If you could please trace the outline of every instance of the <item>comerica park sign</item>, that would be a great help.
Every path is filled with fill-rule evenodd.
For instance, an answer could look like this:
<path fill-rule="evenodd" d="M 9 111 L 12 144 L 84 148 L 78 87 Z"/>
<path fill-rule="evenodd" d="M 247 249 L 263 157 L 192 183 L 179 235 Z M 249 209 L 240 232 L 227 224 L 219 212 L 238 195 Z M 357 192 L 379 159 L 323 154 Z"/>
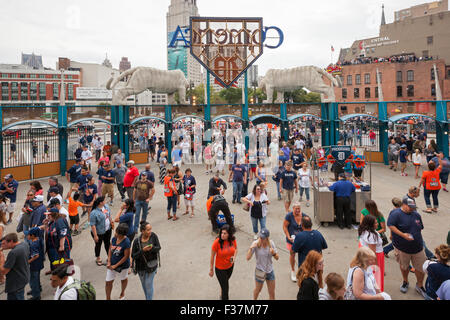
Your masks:
<path fill-rule="evenodd" d="M 262 55 L 264 47 L 274 49 L 280 47 L 284 40 L 284 36 L 282 31 L 276 27 L 263 27 L 263 18 L 251 18 L 191 17 L 189 29 L 178 27 L 173 36 L 169 44 L 169 48 L 177 47 L 180 40 L 184 47 L 189 47 L 192 56 L 202 65 L 225 87 L 229 87 Z M 266 39 L 278 39 L 278 44 L 265 44 Z M 268 36 L 268 32 L 276 32 L 278 36 L 272 37 Z"/>

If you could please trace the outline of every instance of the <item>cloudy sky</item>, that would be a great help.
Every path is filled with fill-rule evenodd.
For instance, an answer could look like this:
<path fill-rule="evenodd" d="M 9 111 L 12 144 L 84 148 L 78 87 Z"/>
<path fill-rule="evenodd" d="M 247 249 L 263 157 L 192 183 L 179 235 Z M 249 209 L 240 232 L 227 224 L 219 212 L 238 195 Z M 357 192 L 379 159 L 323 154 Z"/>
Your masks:
<path fill-rule="evenodd" d="M 134 66 L 149 66 L 163 69 L 167 68 L 166 46 L 166 14 L 171 0 L 41 0 L 37 1 L 23 0 L 0 0 L 1 15 L 0 28 L 2 32 L 0 44 L 0 63 L 20 63 L 20 53 L 33 53 L 43 55 L 44 66 L 54 68 L 58 57 L 66 57 L 81 62 L 101 63 L 107 54 L 116 69 L 122 56 L 127 56 Z M 426 0 L 323 0 L 319 1 L 291 0 L 197 0 L 200 16 L 220 16 L 263 17 L 265 26 L 277 26 L 284 31 L 285 41 L 281 48 L 273 50 L 267 49 L 257 63 L 260 67 L 260 75 L 270 68 L 284 68 L 305 65 L 327 66 L 331 59 L 331 45 L 335 48 L 334 58 L 337 59 L 340 48 L 349 47 L 354 40 L 378 35 L 381 18 L 381 7 L 384 2 L 387 22 L 392 22 L 394 18 L 394 11 L 426 2 Z"/>

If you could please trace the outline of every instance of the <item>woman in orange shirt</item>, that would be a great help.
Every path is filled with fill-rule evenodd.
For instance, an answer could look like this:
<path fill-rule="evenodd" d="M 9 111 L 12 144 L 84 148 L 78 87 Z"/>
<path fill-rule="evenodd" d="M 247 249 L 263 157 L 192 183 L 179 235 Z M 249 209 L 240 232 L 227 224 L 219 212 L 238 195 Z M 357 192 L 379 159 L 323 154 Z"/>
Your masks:
<path fill-rule="evenodd" d="M 437 212 L 439 207 L 438 196 L 439 192 L 441 188 L 440 179 L 440 174 L 442 167 L 442 162 L 439 158 L 439 166 L 436 170 L 436 165 L 432 160 L 428 164 L 429 171 L 425 171 L 423 172 L 421 181 L 419 185 L 419 189 L 423 184 L 424 188 L 424 196 L 427 207 L 427 210 L 423 210 L 423 212 L 428 213 Z M 430 194 L 433 199 L 433 207 L 432 209 L 430 198 Z"/>
<path fill-rule="evenodd" d="M 214 242 L 212 246 L 209 277 L 213 277 L 214 273 L 214 261 L 215 263 L 215 272 L 221 288 L 221 300 L 229 300 L 229 280 L 232 274 L 236 256 L 237 254 L 237 246 L 233 229 L 229 225 L 225 224 L 220 230 L 218 238 Z"/>
<path fill-rule="evenodd" d="M 173 178 L 176 172 L 176 170 L 172 168 L 168 171 L 168 175 L 164 178 L 164 195 L 167 199 L 168 204 L 167 207 L 168 220 L 173 219 L 173 222 L 174 221 L 178 220 L 177 216 L 176 216 L 177 204 L 177 196 L 178 194 L 174 179 Z M 171 215 L 171 210 L 172 208 L 173 216 L 171 216 Z"/>

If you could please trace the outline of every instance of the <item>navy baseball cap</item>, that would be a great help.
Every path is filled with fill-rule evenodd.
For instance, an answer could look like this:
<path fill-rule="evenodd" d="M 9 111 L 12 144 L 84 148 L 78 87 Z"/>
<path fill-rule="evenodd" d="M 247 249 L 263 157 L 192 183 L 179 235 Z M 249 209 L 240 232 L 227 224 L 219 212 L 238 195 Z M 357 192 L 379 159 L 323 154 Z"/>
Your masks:
<path fill-rule="evenodd" d="M 263 230 L 262 228 L 259 234 L 259 236 L 261 239 L 265 239 L 269 237 L 270 235 L 270 234 L 269 230 L 268 230 L 264 228 Z"/>
<path fill-rule="evenodd" d="M 416 204 L 414 200 L 406 196 L 402 199 L 402 203 L 408 205 L 410 208 L 415 209 L 416 209 Z"/>
<path fill-rule="evenodd" d="M 40 235 L 41 231 L 41 229 L 37 227 L 33 227 L 35 228 L 32 228 L 26 231 L 24 231 L 24 235 L 26 236 L 31 235 L 33 235 L 37 237 Z"/>

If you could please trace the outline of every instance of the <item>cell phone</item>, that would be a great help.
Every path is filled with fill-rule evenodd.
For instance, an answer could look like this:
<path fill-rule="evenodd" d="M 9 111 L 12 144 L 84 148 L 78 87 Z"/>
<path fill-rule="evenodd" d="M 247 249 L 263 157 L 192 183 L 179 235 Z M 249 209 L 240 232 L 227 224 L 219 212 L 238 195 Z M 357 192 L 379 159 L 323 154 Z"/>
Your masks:
<path fill-rule="evenodd" d="M 151 244 L 144 247 L 145 248 L 154 246 Z"/>

